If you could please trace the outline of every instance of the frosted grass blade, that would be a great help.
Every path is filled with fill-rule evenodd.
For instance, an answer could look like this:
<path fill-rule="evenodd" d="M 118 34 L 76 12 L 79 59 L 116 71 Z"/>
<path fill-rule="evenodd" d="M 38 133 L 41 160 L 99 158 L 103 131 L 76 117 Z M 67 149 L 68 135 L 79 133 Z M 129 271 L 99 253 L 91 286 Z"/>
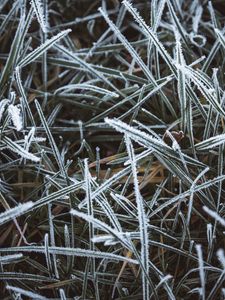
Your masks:
<path fill-rule="evenodd" d="M 7 290 L 8 290 L 12 291 L 21 295 L 23 295 L 27 297 L 29 297 L 29 299 L 42 300 L 47 300 L 47 298 L 45 297 L 32 292 L 24 290 L 24 289 L 9 285 L 6 286 Z"/>
<path fill-rule="evenodd" d="M 143 272 L 142 277 L 143 299 L 148 300 L 150 295 L 149 286 L 148 281 L 145 275 L 149 273 L 149 253 L 148 238 L 147 219 L 143 203 L 143 199 L 140 193 L 138 180 L 137 175 L 136 159 L 134 154 L 134 150 L 131 142 L 129 138 L 125 134 L 125 139 L 127 151 L 129 156 L 129 160 L 131 165 L 132 173 L 134 181 L 134 188 L 137 207 L 138 216 L 139 222 L 140 235 L 141 245 L 141 258 L 144 269 L 145 267 L 145 272 Z"/>
<path fill-rule="evenodd" d="M 13 141 L 9 138 L 5 136 L 2 140 L 10 150 L 24 158 L 35 162 L 39 162 L 40 160 L 40 158 L 31 153 L 30 153 L 24 149 L 18 144 Z"/>
<path fill-rule="evenodd" d="M 61 32 L 49 39 L 43 44 L 31 52 L 24 58 L 19 62 L 17 66 L 20 68 L 21 68 L 29 64 L 37 59 L 45 52 L 68 34 L 71 32 L 71 29 L 68 29 Z"/>
<path fill-rule="evenodd" d="M 92 257 L 98 259 L 102 259 L 116 261 L 126 261 L 132 264 L 139 264 L 136 260 L 107 252 L 93 251 L 85 249 L 75 248 L 53 247 L 49 247 L 49 253 L 51 254 L 67 256 L 88 257 Z M 45 253 L 45 248 L 42 246 L 20 246 L 20 247 L 0 248 L 0 253 L 8 252 L 12 253 L 13 252 L 32 253 Z"/>
<path fill-rule="evenodd" d="M 34 205 L 34 203 L 30 201 L 31 202 L 23 203 L 25 204 L 20 204 L 17 206 L 13 208 L 9 209 L 4 212 L 0 214 L 0 223 L 1 225 L 16 218 L 16 217 L 20 216 L 30 210 Z"/>
<path fill-rule="evenodd" d="M 41 1 L 43 0 L 32 0 L 30 1 L 33 8 L 36 16 L 41 28 L 42 28 L 43 32 L 46 32 L 47 30 L 46 25 L 46 21 L 44 15 L 43 5 Z"/>
<path fill-rule="evenodd" d="M 218 222 L 223 226 L 225 227 L 225 219 L 220 216 L 217 212 L 212 210 L 205 206 L 203 206 L 204 211 Z"/>

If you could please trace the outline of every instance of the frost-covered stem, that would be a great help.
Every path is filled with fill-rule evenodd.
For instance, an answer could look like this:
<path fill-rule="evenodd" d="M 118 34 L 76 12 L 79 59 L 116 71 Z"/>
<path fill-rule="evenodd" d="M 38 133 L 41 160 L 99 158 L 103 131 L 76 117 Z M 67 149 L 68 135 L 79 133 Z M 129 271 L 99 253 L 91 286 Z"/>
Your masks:
<path fill-rule="evenodd" d="M 144 267 L 147 274 L 149 274 L 149 262 L 148 264 L 149 257 L 148 259 L 149 252 L 148 239 L 147 220 L 144 207 L 144 202 L 142 197 L 140 193 L 137 172 L 136 160 L 133 147 L 130 139 L 126 134 L 125 136 L 125 141 L 130 162 L 131 166 L 134 183 L 134 188 L 136 201 L 137 205 L 139 224 L 140 231 L 141 247 L 141 255 L 142 263 Z M 144 272 L 142 272 L 143 295 L 143 299 L 149 300 L 149 285 L 148 281 Z"/>

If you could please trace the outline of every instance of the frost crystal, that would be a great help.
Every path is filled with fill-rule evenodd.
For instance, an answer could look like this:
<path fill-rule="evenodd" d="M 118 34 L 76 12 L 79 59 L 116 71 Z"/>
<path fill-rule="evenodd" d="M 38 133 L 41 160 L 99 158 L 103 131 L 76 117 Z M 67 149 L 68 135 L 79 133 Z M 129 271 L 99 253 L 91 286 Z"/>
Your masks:
<path fill-rule="evenodd" d="M 13 124 L 16 128 L 17 131 L 21 131 L 23 127 L 21 115 L 21 112 L 19 107 L 12 104 L 10 106 L 9 104 L 8 111 L 10 116 Z"/>

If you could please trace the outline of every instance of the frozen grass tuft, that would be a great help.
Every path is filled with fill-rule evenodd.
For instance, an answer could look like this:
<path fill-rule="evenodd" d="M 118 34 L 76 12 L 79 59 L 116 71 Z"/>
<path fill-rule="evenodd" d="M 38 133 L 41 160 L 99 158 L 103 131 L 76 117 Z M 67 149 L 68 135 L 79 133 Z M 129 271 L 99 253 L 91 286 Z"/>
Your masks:
<path fill-rule="evenodd" d="M 0 217 L 0 291 L 1 299 L 128 299 L 200 299 L 205 300 L 224 299 L 225 270 L 224 239 L 225 229 L 224 162 L 225 128 L 224 54 L 225 48 L 224 1 L 133 0 L 113 1 L 95 1 L 1 0 L 0 5 L 0 199 L 1 206 Z"/>

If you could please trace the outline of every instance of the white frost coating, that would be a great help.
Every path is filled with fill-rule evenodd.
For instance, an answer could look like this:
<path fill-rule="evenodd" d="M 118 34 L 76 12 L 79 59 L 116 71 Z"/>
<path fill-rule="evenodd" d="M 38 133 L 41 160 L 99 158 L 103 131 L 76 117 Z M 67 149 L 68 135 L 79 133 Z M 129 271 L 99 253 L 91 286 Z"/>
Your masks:
<path fill-rule="evenodd" d="M 207 225 L 207 240 L 209 245 L 211 246 L 212 245 L 213 237 L 213 228 L 211 223 L 210 223 L 208 224 Z"/>
<path fill-rule="evenodd" d="M 178 65 L 177 68 L 180 68 L 181 71 L 195 84 L 198 89 L 209 103 L 211 103 L 214 109 L 218 112 L 224 116 L 225 114 L 225 112 L 221 106 L 215 98 L 214 93 L 211 92 L 215 91 L 215 89 L 211 83 L 203 76 L 202 75 L 200 71 L 197 71 L 189 67 L 181 66 Z"/>
<path fill-rule="evenodd" d="M 21 131 L 23 127 L 21 115 L 21 111 L 19 107 L 12 104 L 10 106 L 9 104 L 8 111 L 10 116 L 13 124 L 16 128 L 17 131 Z"/>
<path fill-rule="evenodd" d="M 225 274 L 225 259 L 224 250 L 222 249 L 218 249 L 217 253 L 218 259 L 220 262 L 222 266 L 224 271 L 223 271 Z"/>
<path fill-rule="evenodd" d="M 191 215 L 193 204 L 195 188 L 197 184 L 197 183 L 202 176 L 207 172 L 209 171 L 209 168 L 208 167 L 206 168 L 200 172 L 193 182 L 190 188 L 190 192 L 191 192 L 190 198 L 188 206 L 187 220 L 187 224 L 189 225 L 191 217 Z"/>
<path fill-rule="evenodd" d="M 63 289 L 59 289 L 60 295 L 61 300 L 66 300 L 66 296 L 64 290 Z"/>
<path fill-rule="evenodd" d="M 45 297 L 32 292 L 28 291 L 25 290 L 20 288 L 8 285 L 6 287 L 7 289 L 16 292 L 14 293 L 18 293 L 28 297 L 31 299 L 42 300 L 47 300 L 47 298 Z"/>
<path fill-rule="evenodd" d="M 99 9 L 99 10 L 102 15 L 109 26 L 112 30 L 117 36 L 117 37 L 121 42 L 127 50 L 132 56 L 135 60 L 137 64 L 141 67 L 147 78 L 153 82 L 154 82 L 154 79 L 150 71 L 140 56 L 137 52 L 129 42 L 126 38 L 114 24 L 109 18 L 106 12 L 100 8 Z"/>
<path fill-rule="evenodd" d="M 96 236 L 91 239 L 92 242 L 96 244 L 97 243 L 104 243 L 105 246 L 114 245 L 116 245 L 119 241 L 114 238 L 113 236 L 109 235 L 103 235 L 99 236 Z"/>
<path fill-rule="evenodd" d="M 178 67 L 177 72 L 177 77 L 178 81 L 177 86 L 179 101 L 180 102 L 181 114 L 182 127 L 185 131 L 185 129 L 187 122 L 187 106 L 186 87 L 186 80 L 185 75 Z M 185 66 L 186 64 L 183 54 L 183 53 L 180 40 L 180 35 L 178 31 L 176 30 L 175 29 L 176 43 L 176 62 L 178 66 Z"/>
<path fill-rule="evenodd" d="M 38 21 L 43 31 L 43 32 L 47 32 L 46 23 L 44 15 L 43 4 L 42 6 L 41 0 L 31 0 L 30 2 L 33 8 L 36 15 Z"/>
<path fill-rule="evenodd" d="M 27 134 L 24 138 L 24 147 L 26 151 L 29 151 L 29 148 L 33 140 L 35 131 L 35 127 L 32 127 L 28 134 L 28 136 Z"/>
<path fill-rule="evenodd" d="M 223 35 L 223 32 L 216 28 L 214 29 L 216 34 L 217 34 L 219 41 L 223 46 L 225 49 L 225 39 Z"/>
<path fill-rule="evenodd" d="M 212 137 L 197 144 L 196 145 L 196 149 L 201 150 L 208 150 L 216 147 L 220 145 L 225 143 L 225 134 L 220 134 L 222 135 L 219 135 Z"/>
<path fill-rule="evenodd" d="M 93 224 L 95 227 L 96 228 L 100 229 L 105 232 L 109 233 L 113 236 L 117 238 L 121 243 L 123 245 L 127 248 L 130 249 L 130 243 L 126 240 L 128 239 L 124 239 L 123 235 L 121 235 L 121 232 L 111 227 L 105 223 L 95 218 L 85 214 L 73 209 L 71 209 L 70 213 L 75 216 L 83 219 L 88 222 Z"/>
<path fill-rule="evenodd" d="M 142 28 L 143 32 L 153 43 L 157 49 L 168 65 L 172 72 L 174 72 L 173 63 L 173 61 L 171 57 L 163 45 L 159 40 L 157 36 L 152 30 L 145 22 L 136 9 L 137 8 L 134 8 L 130 2 L 126 0 L 123 0 L 122 2 L 128 10 L 133 16 L 135 20 L 140 26 Z"/>
<path fill-rule="evenodd" d="M 205 206 L 203 206 L 203 210 L 209 215 L 212 217 L 223 226 L 225 227 L 225 219 L 220 216 L 217 212 L 212 210 Z"/>
<path fill-rule="evenodd" d="M 50 254 L 61 255 L 65 256 L 86 257 L 91 257 L 109 260 L 116 261 L 125 261 L 134 264 L 139 264 L 137 260 L 129 258 L 128 257 L 109 253 L 110 252 L 93 251 L 85 249 L 77 248 L 55 247 L 49 246 L 48 250 Z M 45 247 L 43 246 L 38 246 L 34 245 L 36 246 L 22 246 L 18 247 L 2 248 L 1 247 L 0 252 L 19 252 L 17 251 L 28 253 L 45 253 Z"/>
<path fill-rule="evenodd" d="M 4 212 L 0 214 L 0 224 L 2 224 L 15 218 L 21 215 L 31 208 L 34 204 L 34 203 L 30 201 L 28 202 L 23 204 L 19 204 L 19 205 Z"/>
<path fill-rule="evenodd" d="M 138 179 L 137 174 L 138 173 L 137 168 L 137 163 L 136 158 L 134 152 L 133 146 L 130 139 L 126 134 L 125 136 L 125 142 L 129 158 L 131 165 L 132 172 L 134 184 L 134 189 L 137 207 L 139 226 L 140 231 L 141 247 L 141 259 L 144 269 L 145 267 L 145 273 L 143 270 L 142 275 L 143 300 L 144 299 L 149 299 L 149 284 L 146 275 L 149 271 L 149 248 L 148 233 L 147 224 L 148 224 L 144 206 L 144 201 L 140 192 Z"/>
<path fill-rule="evenodd" d="M 61 87 L 56 90 L 54 94 L 56 94 L 60 92 L 63 94 L 67 93 L 71 91 L 73 91 L 77 89 L 88 90 L 102 94 L 107 96 L 111 96 L 117 98 L 120 96 L 114 92 L 107 90 L 103 88 L 97 87 L 99 86 L 93 86 L 95 85 L 80 83 L 82 84 L 70 84 L 66 86 Z"/>
<path fill-rule="evenodd" d="M 166 0 L 162 0 L 162 2 L 161 0 L 157 8 L 155 14 L 156 12 L 155 16 L 154 25 L 151 27 L 153 27 L 153 31 L 155 34 L 160 24 L 162 16 L 163 11 L 165 6 Z"/>
<path fill-rule="evenodd" d="M 193 32 L 196 33 L 198 32 L 199 23 L 200 23 L 202 16 L 203 10 L 202 6 L 199 5 L 196 9 L 194 17 L 192 18 L 193 22 Z"/>
<path fill-rule="evenodd" d="M 204 266 L 202 250 L 202 246 L 199 244 L 197 244 L 196 247 L 196 249 L 198 257 L 199 272 L 201 285 L 201 289 L 199 289 L 199 292 L 202 297 L 202 299 L 205 299 L 205 281 Z"/>
<path fill-rule="evenodd" d="M 32 62 L 42 55 L 45 52 L 57 42 L 69 33 L 71 32 L 71 29 L 66 29 L 68 30 L 64 30 L 56 35 L 49 39 L 44 43 L 35 49 L 26 56 L 19 62 L 18 67 L 23 67 L 28 64 Z"/>
<path fill-rule="evenodd" d="M 23 148 L 19 145 L 7 137 L 4 137 L 3 140 L 6 144 L 8 149 L 9 148 L 12 151 L 16 153 L 22 157 L 26 159 L 27 159 L 31 160 L 35 162 L 39 162 L 40 160 L 40 158 L 31 153 L 30 153 Z"/>
<path fill-rule="evenodd" d="M 154 144 L 160 147 L 170 149 L 170 148 L 165 142 L 154 137 L 150 135 L 135 128 L 134 128 L 127 124 L 119 120 L 115 119 L 113 119 L 105 118 L 105 123 L 109 124 L 109 125 L 117 130 L 117 131 L 125 134 L 135 141 L 140 143 L 145 146 L 150 142 L 152 142 L 152 146 L 154 146 Z"/>
<path fill-rule="evenodd" d="M 7 255 L 3 256 L 0 257 L 0 263 L 3 264 L 11 263 L 12 262 L 23 257 L 23 254 L 22 253 L 18 253 L 18 254 Z"/>
<path fill-rule="evenodd" d="M 0 103 L 0 122 L 1 122 L 4 111 L 6 106 L 9 102 L 9 100 L 7 99 L 3 99 Z"/>

